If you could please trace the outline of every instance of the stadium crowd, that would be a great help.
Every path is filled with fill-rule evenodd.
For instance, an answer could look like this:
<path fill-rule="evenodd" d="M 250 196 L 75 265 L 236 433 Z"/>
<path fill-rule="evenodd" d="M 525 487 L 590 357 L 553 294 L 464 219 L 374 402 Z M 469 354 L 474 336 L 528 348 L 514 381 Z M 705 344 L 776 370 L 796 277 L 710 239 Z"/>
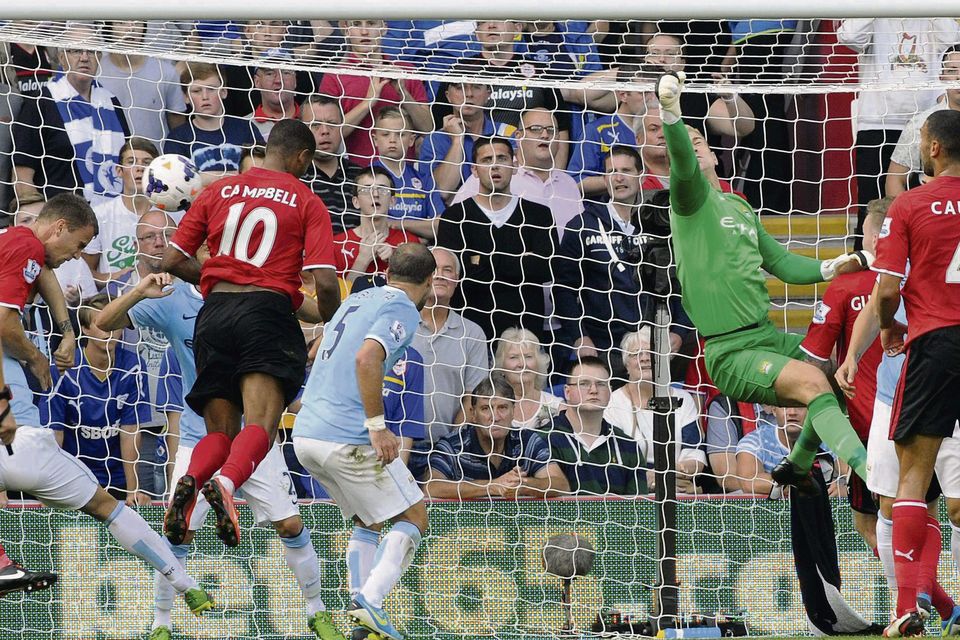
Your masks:
<path fill-rule="evenodd" d="M 799 48 L 810 28 L 795 21 L 739 21 L 718 23 L 496 22 L 463 23 L 340 21 L 164 24 L 125 21 L 68 24 L 66 36 L 90 43 L 83 49 L 3 43 L 0 81 L 7 88 L 0 113 L 0 195 L 14 224 L 27 224 L 52 196 L 80 193 L 95 209 L 100 232 L 78 258 L 56 269 L 81 340 L 75 368 L 55 379 L 40 403 L 41 417 L 112 495 L 134 506 L 163 498 L 173 468 L 184 396 L 178 363 L 163 335 L 148 328 L 102 332 L 93 321 L 99 309 L 160 268 L 160 260 L 184 212 L 154 209 L 141 183 L 146 166 L 162 153 L 190 158 L 207 184 L 262 163 L 264 143 L 277 121 L 293 118 L 310 126 L 318 151 L 301 179 L 325 204 L 333 223 L 337 275 L 343 296 L 381 283 L 394 248 L 411 240 L 429 245 L 438 268 L 412 347 L 385 376 L 386 419 L 404 443 L 403 458 L 430 497 L 462 499 L 646 494 L 655 487 L 651 294 L 644 278 L 645 248 L 658 234 L 646 225 L 664 208 L 670 169 L 659 104 L 654 92 L 545 88 L 526 81 L 583 79 L 649 81 L 669 71 L 720 84 L 789 79 L 806 63 Z M 772 494 L 771 470 L 794 444 L 806 411 L 736 402 L 718 394 L 704 371 L 701 340 L 681 305 L 676 280 L 667 303 L 672 313 L 669 336 L 679 492 Z M 683 94 L 683 116 L 727 192 L 738 193 L 762 213 L 789 212 L 793 141 L 784 97 L 733 91 Z M 868 202 L 920 184 L 919 130 L 930 111 L 960 108 L 958 89 L 943 92 L 895 91 L 861 96 L 855 147 L 860 213 L 855 238 L 867 236 Z M 954 21 L 845 20 L 836 24 L 837 41 L 862 52 L 860 80 L 906 83 L 959 77 L 960 29 Z M 134 46 L 173 38 L 231 60 L 230 64 L 187 63 L 99 50 L 111 44 Z M 296 400 L 280 424 L 284 456 L 299 498 L 325 497 L 324 491 L 300 465 L 288 434 L 300 406 Z M 815 359 L 830 361 L 841 330 L 820 306 L 805 350 Z M 51 361 L 50 317 L 39 300 L 22 317 L 41 364 Z M 430 82 L 395 75 L 415 71 L 458 76 L 457 82 Z M 305 341 L 314 359 L 323 327 L 302 322 Z M 305 71 L 318 57 L 335 62 L 342 74 Z M 893 34 L 922 38 L 906 53 Z M 902 53 L 893 65 L 877 62 L 891 50 Z M 312 281 L 304 278 L 303 293 L 312 297 Z M 840 480 L 830 492 L 846 492 Z"/>

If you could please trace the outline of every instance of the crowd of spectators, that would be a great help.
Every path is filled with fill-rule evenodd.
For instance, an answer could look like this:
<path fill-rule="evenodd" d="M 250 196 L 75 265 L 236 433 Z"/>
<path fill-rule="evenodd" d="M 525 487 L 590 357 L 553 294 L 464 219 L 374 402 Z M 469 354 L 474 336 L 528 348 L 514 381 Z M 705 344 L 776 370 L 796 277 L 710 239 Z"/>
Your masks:
<path fill-rule="evenodd" d="M 206 184 L 256 165 L 276 121 L 300 118 L 315 134 L 317 153 L 302 179 L 327 205 L 335 234 L 337 269 L 343 295 L 379 283 L 395 245 L 414 240 L 431 246 L 439 268 L 410 353 L 384 378 L 389 423 L 404 440 L 405 458 L 431 497 L 541 497 L 646 493 L 662 480 L 655 475 L 651 295 L 641 274 L 650 234 L 640 209 L 662 201 L 670 173 L 658 103 L 651 92 L 570 88 L 561 81 L 587 78 L 639 83 L 671 70 L 718 85 L 720 94 L 684 93 L 684 120 L 693 129 L 703 170 L 717 173 L 722 190 L 740 194 L 760 211 L 788 211 L 783 185 L 792 181 L 789 101 L 736 88 L 737 83 L 784 80 L 803 62 L 790 46 L 806 36 L 796 21 L 735 21 L 727 23 L 477 22 L 347 20 L 165 23 L 126 21 L 66 24 L 61 50 L 11 42 L 0 47 L 5 104 L 0 109 L 0 198 L 23 225 L 57 192 L 80 192 L 95 206 L 101 232 L 78 258 L 57 271 L 84 338 L 75 369 L 58 380 L 43 412 L 65 447 L 91 466 L 106 488 L 136 504 L 162 495 L 176 443 L 184 390 L 165 339 L 146 330 L 102 335 L 88 321 L 96 307 L 159 268 L 159 259 L 183 213 L 154 210 L 140 183 L 147 164 L 163 152 L 190 157 Z M 673 356 L 677 484 L 682 493 L 770 493 L 770 465 L 790 446 L 803 416 L 789 410 L 737 403 L 713 394 L 702 372 L 702 344 L 690 326 L 674 282 L 665 350 Z M 929 110 L 960 108 L 960 91 L 867 92 L 860 98 L 856 153 L 861 202 L 920 183 L 917 131 Z M 960 75 L 960 30 L 953 20 L 846 20 L 837 23 L 837 40 L 862 51 L 861 79 L 908 83 Z M 187 63 L 102 49 L 185 43 L 223 58 L 225 64 Z M 285 447 L 300 496 L 322 495 Z M 48 322 L 39 306 L 24 315 L 38 340 Z M 336 65 L 337 73 L 307 71 L 317 61 Z M 315 344 L 322 327 L 304 326 L 305 341 Z M 439 81 L 416 80 L 416 71 L 455 79 Z"/>

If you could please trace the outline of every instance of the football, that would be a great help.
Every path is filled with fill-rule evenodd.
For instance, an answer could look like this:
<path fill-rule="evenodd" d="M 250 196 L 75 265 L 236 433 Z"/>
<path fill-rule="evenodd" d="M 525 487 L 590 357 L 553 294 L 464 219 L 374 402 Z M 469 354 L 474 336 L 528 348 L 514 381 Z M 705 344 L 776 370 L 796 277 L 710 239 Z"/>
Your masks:
<path fill-rule="evenodd" d="M 186 209 L 202 189 L 201 176 L 192 161 L 185 157 L 177 154 L 163 154 L 153 160 L 143 175 L 142 182 L 143 192 L 158 209 L 165 211 L 177 211 Z"/>

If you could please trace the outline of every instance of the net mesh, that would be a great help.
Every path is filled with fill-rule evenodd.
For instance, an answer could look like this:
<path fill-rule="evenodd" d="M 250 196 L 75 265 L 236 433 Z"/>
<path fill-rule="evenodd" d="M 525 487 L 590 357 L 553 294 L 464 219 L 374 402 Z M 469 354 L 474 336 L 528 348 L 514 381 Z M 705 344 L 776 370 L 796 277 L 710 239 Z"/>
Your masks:
<path fill-rule="evenodd" d="M 959 108 L 960 27 L 954 18 L 922 19 L 640 22 L 345 21 L 0 23 L 0 201 L 24 223 L 56 192 L 82 190 L 96 207 L 101 233 L 85 259 L 68 262 L 57 274 L 74 310 L 102 289 L 112 298 L 153 268 L 170 235 L 135 223 L 148 208 L 139 186 L 143 165 L 156 152 L 191 157 L 208 182 L 252 163 L 276 119 L 297 116 L 312 127 L 319 152 L 303 179 L 327 204 L 337 236 L 337 266 L 343 294 L 370 275 L 383 273 L 393 244 L 417 237 L 464 253 L 447 296 L 474 328 L 446 324 L 446 339 L 423 337 L 422 387 L 412 383 L 410 362 L 392 372 L 400 420 L 421 433 L 418 473 L 425 473 L 435 441 L 455 430 L 463 396 L 492 370 L 503 372 L 519 395 L 514 429 L 548 429 L 575 391 L 565 377 L 574 356 L 598 354 L 613 371 L 615 393 L 605 416 L 637 444 L 630 458 L 586 462 L 576 499 L 434 502 L 425 546 L 387 608 L 411 638 L 550 637 L 564 624 L 560 581 L 543 573 L 539 552 L 549 535 L 576 531 L 598 549 L 594 572 L 574 584 L 573 618 L 581 630 L 595 621 L 647 617 L 656 564 L 654 506 L 648 499 L 599 499 L 618 468 L 640 467 L 621 494 L 653 486 L 653 414 L 637 408 L 651 388 L 622 382 L 649 380 L 649 334 L 635 331 L 653 321 L 649 274 L 658 237 L 656 199 L 670 181 L 654 81 L 666 70 L 687 73 L 684 119 L 706 138 L 722 189 L 744 196 L 769 232 L 794 252 L 823 259 L 838 256 L 855 244 L 865 203 L 923 182 L 918 146 L 919 125 L 931 108 Z M 682 611 L 743 611 L 753 634 L 795 634 L 807 630 L 790 556 L 789 511 L 785 501 L 745 496 L 770 491 L 765 471 L 783 452 L 759 450 L 756 477 L 738 477 L 737 441 L 754 427 L 775 429 L 776 417 L 735 403 L 719 413 L 703 364 L 702 345 L 679 303 L 680 291 L 669 281 L 671 372 L 682 407 L 676 411 L 679 468 L 678 555 Z M 0 538 L 12 555 L 65 574 L 52 593 L 13 597 L 0 614 L 0 629 L 28 638 L 127 638 L 147 630 L 152 606 L 151 576 L 86 519 L 31 506 L 0 512 Z M 42 419 L 63 428 L 65 440 L 118 496 L 127 488 L 119 439 L 122 425 L 137 431 L 138 482 L 147 497 L 160 501 L 171 477 L 183 393 L 178 365 L 169 359 L 167 338 L 157 332 L 129 330 L 119 339 L 142 368 L 133 409 L 96 424 L 81 405 L 116 403 L 121 391 L 108 382 L 105 393 L 58 382 Z M 302 637 L 302 601 L 272 531 L 254 526 L 248 510 L 242 510 L 245 544 L 231 552 L 218 546 L 209 527 L 202 530 L 188 564 L 227 609 L 201 625 L 176 618 L 184 637 Z M 866 618 L 885 623 L 890 606 L 880 567 L 852 529 L 848 507 L 834 501 L 845 596 Z M 303 504 L 321 558 L 327 607 L 343 608 L 347 528 L 329 504 Z M 788 285 L 769 277 L 770 318 L 777 327 L 804 333 L 826 285 Z M 84 92 L 93 74 L 102 90 L 98 124 L 90 126 L 55 99 L 48 81 Z M 290 414 L 280 434 L 293 489 L 306 502 L 325 495 L 298 463 L 289 440 Z M 49 315 L 39 302 L 24 313 L 25 328 L 43 352 L 51 354 Z M 513 199 L 483 196 L 506 182 L 525 201 L 521 223 L 511 216 Z M 501 233 L 467 234 L 469 215 L 485 215 Z M 129 133 L 148 141 L 131 161 L 118 146 Z M 383 166 L 394 191 L 381 191 L 362 167 Z M 477 144 L 490 135 L 510 139 L 515 159 L 502 146 Z M 589 216 L 610 222 L 603 230 L 580 230 Z M 143 507 L 150 522 L 160 527 L 160 508 Z M 323 329 L 304 325 L 306 340 Z"/>

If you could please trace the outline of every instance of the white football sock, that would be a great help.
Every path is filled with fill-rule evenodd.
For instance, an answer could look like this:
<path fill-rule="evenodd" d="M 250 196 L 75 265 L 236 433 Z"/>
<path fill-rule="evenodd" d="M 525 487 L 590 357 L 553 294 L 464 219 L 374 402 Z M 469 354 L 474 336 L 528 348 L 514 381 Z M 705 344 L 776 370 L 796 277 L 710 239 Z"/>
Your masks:
<path fill-rule="evenodd" d="M 379 608 L 383 606 L 383 601 L 399 580 L 403 573 L 411 564 L 422 537 L 418 528 L 409 522 L 402 521 L 395 524 L 386 535 L 378 548 L 373 567 L 367 580 L 361 590 L 361 595 L 372 605 Z"/>
<path fill-rule="evenodd" d="M 347 545 L 346 555 L 348 570 L 348 589 L 352 598 L 359 593 L 366 582 L 373 567 L 379 541 L 379 533 L 359 526 L 355 526 Z"/>
<path fill-rule="evenodd" d="M 163 626 L 170 628 L 172 624 L 171 613 L 176 592 L 170 582 L 158 571 L 154 572 L 154 585 L 155 603 L 154 618 L 152 628 Z M 185 566 L 185 561 L 189 551 L 189 545 L 172 545 L 165 540 L 181 566 Z"/>
<path fill-rule="evenodd" d="M 318 557 L 312 543 L 309 531 L 304 527 L 298 535 L 291 538 L 280 537 L 283 547 L 285 559 L 296 579 L 306 601 L 308 617 L 325 610 L 325 606 L 320 596 L 321 590 L 321 583 Z"/>
<path fill-rule="evenodd" d="M 137 512 L 118 502 L 117 506 L 105 522 L 110 533 L 125 550 L 148 563 L 170 582 L 176 591 L 180 593 L 197 586 L 196 581 L 188 575 L 161 536 L 157 534 Z"/>
<path fill-rule="evenodd" d="M 898 587 L 897 583 L 892 539 L 893 535 L 893 524 L 891 520 L 887 520 L 883 516 L 878 514 L 876 527 L 877 547 L 877 552 L 883 567 L 883 570 L 891 596 L 895 599 Z"/>

